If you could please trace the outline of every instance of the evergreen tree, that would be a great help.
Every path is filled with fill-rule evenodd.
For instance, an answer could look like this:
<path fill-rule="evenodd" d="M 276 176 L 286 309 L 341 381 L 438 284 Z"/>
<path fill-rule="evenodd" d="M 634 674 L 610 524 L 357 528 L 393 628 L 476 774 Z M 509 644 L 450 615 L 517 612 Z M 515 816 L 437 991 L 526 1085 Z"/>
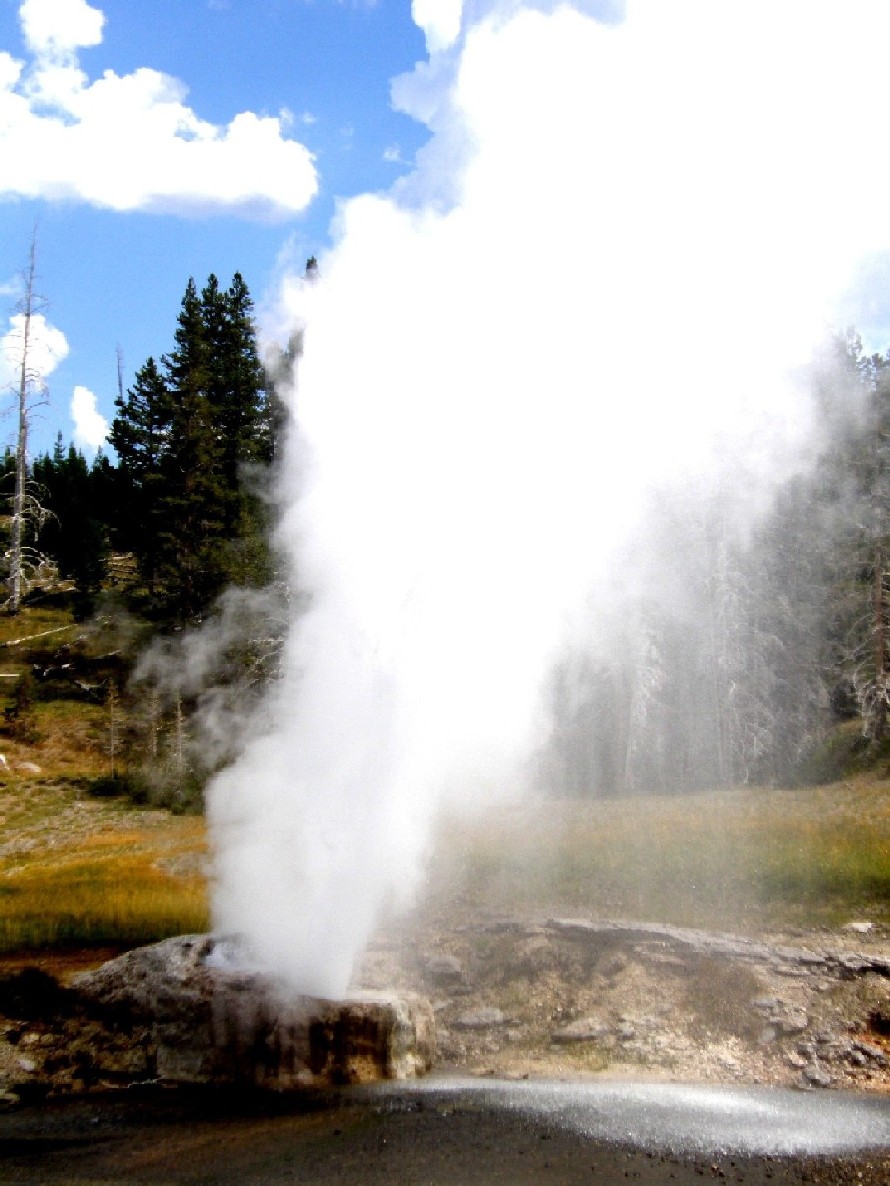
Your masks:
<path fill-rule="evenodd" d="M 252 316 L 253 305 L 246 284 L 237 272 L 227 292 L 221 292 L 216 277 L 211 276 L 202 293 L 205 328 L 210 348 L 208 395 L 218 433 L 220 451 L 219 468 L 222 523 L 228 551 L 224 558 L 228 580 L 240 584 L 263 584 L 269 577 L 267 509 L 258 487 L 272 458 L 274 426 L 269 414 L 269 397 L 264 370 L 260 362 Z"/>
<path fill-rule="evenodd" d="M 274 453 L 274 405 L 258 355 L 250 294 L 242 277 L 237 273 L 226 291 L 212 274 L 201 292 L 190 278 L 179 312 L 172 351 L 161 359 L 160 368 L 149 358 L 126 397 L 119 395 L 110 439 L 119 456 L 121 503 L 128 518 L 118 535 L 135 553 L 156 609 L 164 620 L 180 622 L 198 619 L 227 584 L 262 584 L 269 579 L 268 522 L 259 485 Z"/>
<path fill-rule="evenodd" d="M 90 469 L 83 455 L 71 444 L 65 453 L 59 433 L 52 456 L 47 455 L 34 461 L 33 479 L 49 512 L 37 536 L 37 548 L 55 560 L 62 578 L 73 581 L 77 594 L 77 608 L 82 614 L 89 611 L 106 575 L 109 549 L 106 521 L 107 505 L 98 496 L 95 484 L 96 464 Z"/>
<path fill-rule="evenodd" d="M 161 458 L 162 482 L 159 503 L 162 525 L 158 537 L 158 570 L 164 592 L 165 613 L 178 621 L 194 620 L 226 583 L 222 557 L 225 522 L 221 435 L 210 397 L 212 354 L 211 328 L 207 323 L 207 310 L 190 278 L 178 318 L 174 350 L 163 359 L 171 402 L 169 440 Z"/>
<path fill-rule="evenodd" d="M 158 550 L 158 537 L 161 526 L 159 508 L 163 479 L 161 462 L 170 434 L 172 403 L 166 382 L 152 356 L 135 375 L 134 385 L 126 394 L 120 393 L 114 402 L 118 413 L 112 423 L 109 439 L 118 456 L 113 525 L 116 545 L 123 551 L 132 551 L 136 557 L 140 574 L 153 594 L 155 585 Z"/>

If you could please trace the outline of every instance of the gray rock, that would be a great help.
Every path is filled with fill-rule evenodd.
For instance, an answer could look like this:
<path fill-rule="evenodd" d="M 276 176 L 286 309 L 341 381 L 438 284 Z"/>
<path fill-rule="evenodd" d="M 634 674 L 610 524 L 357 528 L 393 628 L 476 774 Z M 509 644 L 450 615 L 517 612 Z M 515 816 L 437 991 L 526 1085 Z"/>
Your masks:
<path fill-rule="evenodd" d="M 790 1010 L 779 1018 L 778 1026 L 781 1032 L 786 1035 L 801 1033 L 807 1029 L 809 1022 L 809 1018 L 805 1011 L 801 1010 Z"/>
<path fill-rule="evenodd" d="M 462 982 L 464 976 L 464 971 L 461 962 L 453 955 L 444 954 L 430 957 L 426 962 L 425 971 L 430 980 L 439 985 L 451 985 Z"/>
<path fill-rule="evenodd" d="M 420 997 L 361 994 L 350 1000 L 336 1001 L 291 995 L 268 977 L 236 967 L 227 959 L 224 944 L 210 935 L 179 937 L 132 951 L 75 980 L 77 996 L 108 1017 L 125 1019 L 125 1026 L 144 1035 L 141 1042 L 142 1062 L 153 1078 L 176 1083 L 232 1083 L 284 1090 L 307 1086 L 411 1078 L 424 1074 L 433 1063 L 435 1030 L 431 1006 Z"/>
<path fill-rule="evenodd" d="M 817 972 L 832 978 L 853 979 L 871 972 L 890 980 L 890 957 L 874 953 L 868 954 L 822 950 L 816 951 L 785 945 L 775 945 L 730 934 L 716 933 L 656 923 L 641 923 L 581 918 L 550 918 L 544 930 L 594 949 L 619 943 L 632 946 L 640 956 L 663 963 L 675 954 L 685 957 L 718 958 L 767 967 L 776 974 L 796 979 L 810 977 Z"/>
<path fill-rule="evenodd" d="M 505 1024 L 508 1020 L 503 1012 L 499 1008 L 487 1006 L 465 1012 L 454 1023 L 457 1027 L 465 1029 L 485 1029 Z"/>
<path fill-rule="evenodd" d="M 830 1088 L 832 1080 L 830 1075 L 821 1064 L 814 1060 L 806 1065 L 802 1073 L 802 1077 L 805 1083 L 810 1086 L 820 1088 Z"/>
<path fill-rule="evenodd" d="M 845 978 L 851 979 L 871 973 L 890 979 L 890 959 L 876 954 L 845 953 L 837 957 L 836 962 L 838 974 Z"/>
<path fill-rule="evenodd" d="M 887 1057 L 881 1048 L 871 1043 L 856 1039 L 851 1042 L 851 1047 L 867 1058 L 882 1066 L 887 1066 Z"/>
<path fill-rule="evenodd" d="M 593 1018 L 586 1018 L 577 1020 L 559 1028 L 551 1034 L 551 1041 L 562 1044 L 567 1044 L 583 1042 L 601 1041 L 609 1037 L 611 1032 L 609 1025 Z"/>

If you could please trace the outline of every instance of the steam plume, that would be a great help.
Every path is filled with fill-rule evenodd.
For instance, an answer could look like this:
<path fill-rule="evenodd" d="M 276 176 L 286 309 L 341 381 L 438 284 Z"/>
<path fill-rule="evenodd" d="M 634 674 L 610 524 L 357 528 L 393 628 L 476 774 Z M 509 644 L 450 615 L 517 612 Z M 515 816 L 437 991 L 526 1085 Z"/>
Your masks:
<path fill-rule="evenodd" d="M 446 794 L 477 797 L 516 786 L 540 734 L 540 686 L 550 660 L 582 624 L 588 599 L 643 509 L 647 492 L 677 478 L 725 488 L 743 455 L 747 512 L 755 514 L 770 486 L 800 464 L 809 440 L 809 410 L 793 379 L 842 297 L 855 312 L 858 261 L 887 246 L 886 185 L 850 163 L 867 159 L 881 171 L 883 48 L 890 30 L 887 5 L 641 0 L 616 24 L 614 6 L 474 6 L 459 32 L 434 28 L 432 58 L 393 84 L 396 102 L 432 129 L 414 172 L 389 195 L 366 195 L 344 204 L 318 285 L 286 284 L 281 303 L 289 320 L 306 320 L 306 352 L 299 369 L 281 535 L 310 608 L 294 623 L 279 683 L 254 726 L 254 739 L 211 788 L 209 810 L 217 851 L 216 925 L 248 935 L 257 955 L 304 991 L 340 994 L 384 900 L 409 893 L 420 874 L 430 819 Z"/>

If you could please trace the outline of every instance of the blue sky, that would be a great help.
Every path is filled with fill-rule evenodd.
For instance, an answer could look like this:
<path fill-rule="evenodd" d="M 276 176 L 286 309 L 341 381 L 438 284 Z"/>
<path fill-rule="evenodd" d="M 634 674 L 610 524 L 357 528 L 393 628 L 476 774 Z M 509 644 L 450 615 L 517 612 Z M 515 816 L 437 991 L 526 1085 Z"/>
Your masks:
<path fill-rule="evenodd" d="M 105 146 L 89 164 L 90 192 L 82 193 L 64 172 L 77 169 L 73 161 L 41 174 L 33 162 L 45 151 L 32 133 L 10 147 L 8 126 L 0 157 L 0 326 L 13 310 L 16 275 L 25 264 L 32 230 L 37 226 L 38 290 L 47 300 L 46 320 L 64 334 L 69 352 L 48 377 L 51 405 L 35 414 L 31 450 L 47 448 L 59 430 L 91 452 L 98 430 L 72 422 L 69 403 L 76 385 L 93 392 L 100 416 L 112 416 L 118 346 L 123 353 L 126 382 L 147 356 L 169 350 L 181 296 L 190 274 L 201 284 L 212 270 L 226 283 L 238 269 L 260 305 L 280 271 L 325 248 L 336 199 L 389 187 L 409 166 L 428 129 L 391 107 L 390 81 L 425 56 L 425 42 L 405 2 L 334 3 L 329 0 L 179 0 L 163 4 L 123 0 L 28 0 L 1 0 L 0 51 L 23 65 L 14 92 L 27 93 L 37 71 L 81 70 L 80 96 L 110 70 L 121 88 L 137 71 L 152 70 L 180 82 L 182 106 L 222 132 L 243 111 L 278 120 L 267 156 L 270 177 L 258 176 L 254 195 L 194 194 L 195 180 L 178 182 L 176 163 L 164 159 L 163 145 L 140 147 L 150 115 L 150 98 L 133 107 L 119 125 L 103 132 Z M 116 209 L 115 174 L 133 172 L 129 146 L 149 162 L 148 189 L 166 169 L 173 179 L 163 203 L 144 191 L 125 195 L 129 208 Z M 221 165 L 224 175 L 264 174 L 262 150 L 233 147 Z M 58 119 L 60 109 L 32 99 L 31 112 Z M 30 192 L 20 193 L 22 168 L 35 172 Z M 13 422 L 0 423 L 0 441 L 12 440 Z M 307 191 L 306 167 L 318 186 L 314 196 Z M 297 144 L 304 145 L 312 159 L 297 159 Z M 117 105 L 111 91 L 102 102 Z"/>

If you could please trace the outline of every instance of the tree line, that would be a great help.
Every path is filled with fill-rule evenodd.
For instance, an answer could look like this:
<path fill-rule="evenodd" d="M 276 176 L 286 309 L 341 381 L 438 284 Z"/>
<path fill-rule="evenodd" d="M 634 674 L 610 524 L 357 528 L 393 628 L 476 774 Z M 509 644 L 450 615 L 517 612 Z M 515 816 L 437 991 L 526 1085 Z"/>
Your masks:
<path fill-rule="evenodd" d="M 212 274 L 200 292 L 191 278 L 181 303 L 170 352 L 146 359 L 126 391 L 120 381 L 109 438 L 116 460 L 101 451 L 91 464 L 59 435 L 54 450 L 34 459 L 27 474 L 28 490 L 41 513 L 26 524 L 32 582 L 40 586 L 49 560 L 63 579 L 74 583 L 81 612 L 88 612 L 108 582 L 112 554 L 131 556 L 132 568 L 117 585 L 132 607 L 165 628 L 197 622 L 227 585 L 264 585 L 272 573 L 266 488 L 283 416 L 274 385 L 259 357 L 251 296 L 243 278 L 237 273 L 227 289 Z M 11 489 L 17 454 L 7 449 L 1 477 Z"/>
<path fill-rule="evenodd" d="M 742 494 L 756 483 L 742 467 L 716 490 L 692 481 L 654 492 L 649 512 L 615 568 L 615 591 L 590 609 L 590 631 L 553 665 L 547 692 L 551 735 L 537 757 L 538 782 L 552 792 L 580 795 L 625 794 L 828 777 L 857 754 L 869 760 L 890 746 L 890 353 L 867 356 L 853 331 L 834 340 L 814 363 L 808 383 L 821 445 L 810 463 L 777 485 L 770 507 L 750 514 Z M 284 626 L 247 594 L 276 584 L 266 491 L 283 423 L 274 378 L 259 360 L 250 293 L 238 274 L 226 289 L 211 275 L 202 289 L 188 281 L 168 353 L 146 359 L 126 391 L 120 382 L 109 440 L 116 459 L 101 453 L 90 463 L 60 436 L 53 451 L 35 459 L 26 477 L 39 513 L 28 520 L 26 538 L 36 588 L 49 570 L 72 583 L 83 615 L 109 593 L 163 636 L 186 637 L 182 629 L 222 614 L 237 619 L 243 643 L 220 682 L 238 690 L 269 675 Z M 162 718 L 181 755 L 196 695 L 182 684 L 172 697 L 141 696 L 156 708 L 139 741 L 156 758 Z M 0 478 L 12 491 L 17 455 L 8 450 L 0 465 Z M 279 363 L 288 370 L 300 345 L 295 342 Z M 220 594 L 234 586 L 246 595 L 220 603 Z"/>
<path fill-rule="evenodd" d="M 70 696 L 102 705 L 109 775 L 98 780 L 97 793 L 122 793 L 183 810 L 200 807 L 205 777 L 228 756 L 241 710 L 270 678 L 284 631 L 284 583 L 277 578 L 271 535 L 269 488 L 284 417 L 272 373 L 260 360 L 251 296 L 242 275 L 236 274 L 227 288 L 212 274 L 200 290 L 190 278 L 177 316 L 169 352 L 147 358 L 125 390 L 119 362 L 115 415 L 107 438 L 114 454 L 102 451 L 90 462 L 59 434 L 54 447 L 22 469 L 18 452 L 8 449 L 0 461 L 0 479 L 8 496 L 10 542 L 20 524 L 21 547 L 7 549 L 7 611 L 16 614 L 23 605 L 55 602 L 90 620 L 90 628 L 76 644 L 38 643 L 5 711 L 7 734 L 31 743 L 37 735 L 32 705 L 38 700 Z M 24 440 L 39 384 L 39 376 L 22 381 L 20 396 Z M 287 375 L 299 345 L 297 339 L 275 359 L 275 375 Z M 210 707 L 218 723 L 215 737 L 200 719 Z M 28 343 L 22 345 L 23 374 L 27 371 Z"/>
<path fill-rule="evenodd" d="M 749 783 L 785 784 L 834 778 L 850 768 L 890 758 L 890 353 L 866 355 L 854 331 L 831 341 L 812 365 L 809 387 L 820 446 L 811 462 L 779 484 L 766 512 L 747 513 L 744 494 L 756 482 L 743 468 L 719 488 L 693 483 L 656 492 L 649 512 L 617 570 L 622 589 L 592 612 L 596 627 L 584 644 L 568 651 L 554 669 L 548 692 L 554 732 L 540 755 L 539 780 L 562 793 L 582 795 L 661 792 Z"/>

